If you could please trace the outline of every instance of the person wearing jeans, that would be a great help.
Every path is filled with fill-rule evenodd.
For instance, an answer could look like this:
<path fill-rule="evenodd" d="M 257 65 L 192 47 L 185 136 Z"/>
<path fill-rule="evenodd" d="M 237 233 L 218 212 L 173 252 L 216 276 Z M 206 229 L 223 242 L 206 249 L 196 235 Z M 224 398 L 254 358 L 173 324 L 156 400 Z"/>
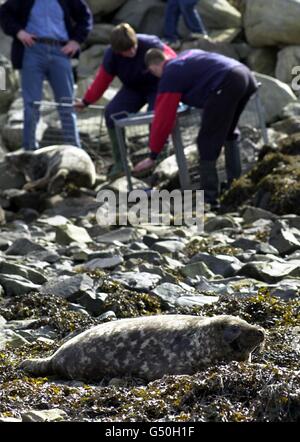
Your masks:
<path fill-rule="evenodd" d="M 194 38 L 201 36 L 207 37 L 207 32 L 204 25 L 202 20 L 196 8 L 197 0 L 167 0 L 164 21 L 164 37 L 167 42 L 176 46 L 176 42 L 180 46 L 179 40 L 179 36 L 177 30 L 178 22 L 181 14 L 182 15 L 186 26 L 191 32 L 191 37 Z"/>
<path fill-rule="evenodd" d="M 41 101 L 42 97 L 43 81 L 47 79 L 53 91 L 55 100 L 61 104 L 70 103 L 70 107 L 58 106 L 65 143 L 72 144 L 80 147 L 80 141 L 76 123 L 76 115 L 71 104 L 73 103 L 74 83 L 71 58 L 79 56 L 80 44 L 84 42 L 92 26 L 92 14 L 84 0 L 7 0 L 0 8 L 0 23 L 5 33 L 13 37 L 12 56 L 12 62 L 14 67 L 21 70 L 21 83 L 24 111 L 23 149 L 28 150 L 33 150 L 39 147 L 36 141 L 36 127 L 39 116 L 39 107 L 34 105 L 34 101 Z"/>

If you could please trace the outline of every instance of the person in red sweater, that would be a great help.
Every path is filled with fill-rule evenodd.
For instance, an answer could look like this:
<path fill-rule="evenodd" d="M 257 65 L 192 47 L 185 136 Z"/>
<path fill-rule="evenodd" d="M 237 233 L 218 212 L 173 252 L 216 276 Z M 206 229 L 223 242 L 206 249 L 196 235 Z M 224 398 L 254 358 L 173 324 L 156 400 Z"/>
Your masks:
<path fill-rule="evenodd" d="M 147 102 L 149 111 L 153 109 L 156 96 L 159 79 L 152 74 L 146 67 L 144 58 L 147 51 L 151 48 L 160 48 L 167 57 L 175 56 L 176 54 L 170 47 L 165 44 L 157 37 L 152 35 L 136 34 L 133 28 L 128 23 L 121 23 L 113 29 L 110 40 L 110 45 L 105 51 L 102 63 L 93 82 L 89 87 L 86 92 L 83 99 L 75 104 L 76 109 L 81 109 L 99 100 L 116 75 L 121 80 L 122 86 L 120 90 L 107 106 L 105 110 L 105 118 L 109 136 L 111 141 L 114 164 L 108 175 L 109 178 L 114 178 L 124 173 L 114 127 L 114 121 L 112 117 L 119 113 L 121 117 L 122 112 L 137 113 Z"/>
<path fill-rule="evenodd" d="M 219 186 L 216 162 L 224 145 L 225 149 L 225 157 L 228 187 L 241 173 L 241 166 L 239 146 L 239 132 L 237 125 L 240 116 L 252 94 L 257 90 L 257 83 L 252 73 L 245 65 L 234 59 L 215 53 L 198 50 L 188 50 L 169 60 L 160 49 L 152 49 L 147 52 L 145 59 L 146 64 L 151 72 L 160 79 L 154 112 L 154 118 L 151 128 L 149 145 L 150 149 L 150 156 L 136 165 L 133 172 L 139 173 L 153 168 L 158 155 L 163 148 L 168 137 L 174 127 L 178 104 L 181 102 L 190 106 L 203 109 L 202 122 L 197 139 L 197 144 L 200 157 L 200 167 L 201 187 L 204 191 L 204 201 L 216 207 L 219 193 Z"/>

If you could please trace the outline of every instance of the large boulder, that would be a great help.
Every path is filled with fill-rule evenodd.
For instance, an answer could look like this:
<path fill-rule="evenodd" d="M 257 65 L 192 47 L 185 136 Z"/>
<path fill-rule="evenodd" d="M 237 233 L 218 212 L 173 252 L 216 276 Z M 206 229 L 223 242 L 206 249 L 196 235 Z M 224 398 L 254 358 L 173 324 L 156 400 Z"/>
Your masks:
<path fill-rule="evenodd" d="M 247 39 L 250 45 L 258 47 L 263 46 L 274 46 L 283 44 L 296 45 L 300 43 L 300 23 L 299 19 L 300 13 L 300 0 L 247 0 L 244 17 L 244 25 Z"/>
<path fill-rule="evenodd" d="M 292 85 L 292 81 L 295 77 L 295 74 L 293 70 L 294 67 L 298 67 L 300 64 L 300 45 L 296 46 L 297 45 L 291 45 L 293 46 L 288 46 L 282 49 L 278 53 L 277 58 L 277 62 L 275 74 L 278 79 L 284 82 Z M 297 71 L 297 75 L 299 75 L 299 68 Z"/>
<path fill-rule="evenodd" d="M 98 14 L 105 15 L 113 12 L 117 10 L 120 6 L 126 2 L 126 0 L 87 0 L 87 2 L 91 9 L 93 13 L 94 14 Z"/>
<path fill-rule="evenodd" d="M 10 62 L 1 52 L 0 57 L 0 114 L 6 112 L 9 108 L 14 99 L 17 90 L 19 85 L 17 73 L 13 70 Z"/>
<path fill-rule="evenodd" d="M 197 7 L 202 19 L 207 27 L 213 29 L 239 28 L 242 26 L 241 21 L 241 13 L 235 8 L 226 0 L 202 0 L 198 3 Z"/>
<path fill-rule="evenodd" d="M 277 52 L 278 52 L 277 48 L 269 47 L 264 47 L 262 48 L 252 48 L 250 53 L 247 59 L 247 64 L 251 70 L 267 75 L 274 77 L 275 75 L 275 71 L 277 60 Z"/>
<path fill-rule="evenodd" d="M 272 77 L 263 74 L 255 73 L 256 78 L 262 85 L 259 93 L 260 93 L 261 100 L 264 108 L 266 122 L 269 123 L 273 122 L 280 118 L 282 113 L 283 108 L 289 103 L 297 101 L 297 98 L 290 87 L 286 84 Z"/>
<path fill-rule="evenodd" d="M 115 23 L 127 22 L 138 32 L 149 34 L 162 35 L 163 33 L 163 24 L 164 20 L 165 4 L 158 0 L 127 0 L 117 13 L 115 14 L 114 19 Z"/>

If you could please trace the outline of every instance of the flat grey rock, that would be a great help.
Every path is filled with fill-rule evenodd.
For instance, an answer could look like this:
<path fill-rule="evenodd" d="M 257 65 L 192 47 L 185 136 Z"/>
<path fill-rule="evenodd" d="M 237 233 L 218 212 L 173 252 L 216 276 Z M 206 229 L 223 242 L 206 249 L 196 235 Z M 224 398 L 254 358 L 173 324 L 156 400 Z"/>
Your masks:
<path fill-rule="evenodd" d="M 116 273 L 111 275 L 112 279 L 123 284 L 127 287 L 135 290 L 144 291 L 148 291 L 156 287 L 160 280 L 161 280 L 161 276 L 159 275 L 146 272 L 134 273 L 136 272 L 124 272 L 122 273 Z"/>
<path fill-rule="evenodd" d="M 207 253 L 199 253 L 194 255 L 190 262 L 193 263 L 201 261 L 205 263 L 211 271 L 215 274 L 221 275 L 225 277 L 233 276 L 242 267 L 242 263 L 236 258 L 232 256 L 226 255 L 216 255 L 214 256 Z"/>
<path fill-rule="evenodd" d="M 88 291 L 94 291 L 94 280 L 87 275 L 82 274 L 84 275 L 66 276 L 62 276 L 53 278 L 46 283 L 39 290 L 41 294 L 50 294 L 64 298 L 74 302 L 78 297 L 82 295 Z"/>
<path fill-rule="evenodd" d="M 18 275 L 6 274 L 0 274 L 0 282 L 3 287 L 5 291 L 6 296 L 18 296 L 23 295 L 32 291 L 38 291 L 41 286 L 33 283 L 27 279 L 23 277 Z"/>

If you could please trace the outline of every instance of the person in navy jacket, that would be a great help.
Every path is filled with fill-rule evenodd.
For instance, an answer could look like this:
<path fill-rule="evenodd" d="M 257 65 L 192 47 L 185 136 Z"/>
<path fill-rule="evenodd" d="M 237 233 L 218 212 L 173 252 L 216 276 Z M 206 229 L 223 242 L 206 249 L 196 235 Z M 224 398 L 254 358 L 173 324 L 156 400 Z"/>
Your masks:
<path fill-rule="evenodd" d="M 153 49 L 147 52 L 145 59 L 146 64 L 151 72 L 160 79 L 155 106 L 155 113 L 150 135 L 150 157 L 135 165 L 134 172 L 139 173 L 153 167 L 157 156 L 163 148 L 167 139 L 173 128 L 175 123 L 178 104 L 182 102 L 190 106 L 203 109 L 201 128 L 197 138 L 197 142 L 200 158 L 201 187 L 204 191 L 204 201 L 216 206 L 219 193 L 219 187 L 216 163 L 223 145 L 225 149 L 225 156 L 228 185 L 241 174 L 241 165 L 239 147 L 239 132 L 237 125 L 240 116 L 252 94 L 257 90 L 257 84 L 253 75 L 246 66 L 234 59 L 215 53 L 198 50 L 187 50 L 174 57 L 168 57 L 161 50 Z"/>
<path fill-rule="evenodd" d="M 105 110 L 105 118 L 109 136 L 111 141 L 114 164 L 108 175 L 110 178 L 114 178 L 123 173 L 123 169 L 114 126 L 114 121 L 112 117 L 117 114 L 124 117 L 124 112 L 134 113 L 140 110 L 147 102 L 149 111 L 153 109 L 158 85 L 158 78 L 148 71 L 144 59 L 146 52 L 151 48 L 158 48 L 169 56 L 176 56 L 175 52 L 169 47 L 161 42 L 159 38 L 153 35 L 136 34 L 133 28 L 128 23 L 121 23 L 114 28 L 111 35 L 111 44 L 105 51 L 102 63 L 97 73 L 93 82 L 87 90 L 81 102 L 76 103 L 75 106 L 78 110 L 99 100 L 116 75 L 121 80 L 122 86 L 120 90 L 107 106 Z"/>
<path fill-rule="evenodd" d="M 11 55 L 13 67 L 21 70 L 21 83 L 24 106 L 23 148 L 27 150 L 33 150 L 39 147 L 35 135 L 39 114 L 38 107 L 34 107 L 34 102 L 42 99 L 43 80 L 47 79 L 50 84 L 57 102 L 73 103 L 74 82 L 71 58 L 79 55 L 80 46 L 86 39 L 93 23 L 91 11 L 84 0 L 7 0 L 0 8 L 0 23 L 5 33 L 13 37 L 12 50 Z M 60 114 L 65 142 L 80 146 L 80 142 L 76 122 L 76 113 L 69 107 L 67 112 L 62 106 L 58 106 Z"/>

